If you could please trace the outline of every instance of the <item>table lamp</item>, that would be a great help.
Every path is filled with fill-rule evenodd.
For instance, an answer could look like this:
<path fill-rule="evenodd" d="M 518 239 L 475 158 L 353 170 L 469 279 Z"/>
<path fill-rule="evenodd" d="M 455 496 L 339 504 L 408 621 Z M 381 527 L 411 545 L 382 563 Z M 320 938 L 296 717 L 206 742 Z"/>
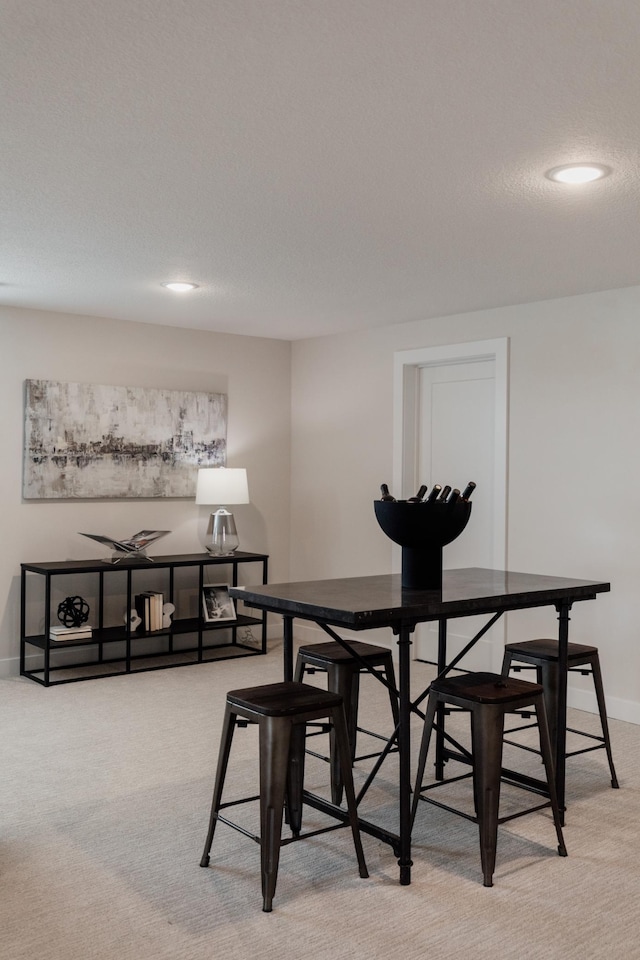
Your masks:
<path fill-rule="evenodd" d="M 222 504 L 229 505 L 250 503 L 246 468 L 213 467 L 199 469 L 197 478 L 196 503 L 209 505 Z M 218 556 L 229 556 L 240 546 L 233 514 L 221 505 L 218 510 L 211 514 L 208 531 L 211 535 L 211 541 L 205 544 L 207 550 L 210 554 Z"/>

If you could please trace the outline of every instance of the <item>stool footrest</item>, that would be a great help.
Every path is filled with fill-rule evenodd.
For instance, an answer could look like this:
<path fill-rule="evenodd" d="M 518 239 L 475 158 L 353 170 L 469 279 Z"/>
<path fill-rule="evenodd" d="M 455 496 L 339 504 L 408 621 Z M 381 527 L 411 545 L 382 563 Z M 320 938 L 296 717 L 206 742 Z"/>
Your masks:
<path fill-rule="evenodd" d="M 382 755 L 383 751 L 378 751 L 367 754 L 361 755 L 354 758 L 354 762 L 362 761 L 379 757 Z M 397 747 L 390 747 L 388 750 L 384 751 L 385 756 L 390 754 L 399 752 L 399 748 Z"/>
<path fill-rule="evenodd" d="M 540 756 L 541 754 L 540 750 L 530 746 L 523 744 L 517 742 L 509 739 L 505 735 L 503 742 L 510 745 L 534 754 Z M 517 731 L 526 728 L 516 728 L 516 732 Z M 507 733 L 511 733 L 515 731 L 507 731 Z"/>
<path fill-rule="evenodd" d="M 567 752 L 566 756 L 568 757 L 575 756 L 597 750 L 604 749 L 606 744 L 601 743 L 595 745 L 583 748 L 578 750 Z"/>
<path fill-rule="evenodd" d="M 479 820 L 477 816 L 469 814 L 465 811 L 429 797 L 422 796 L 421 792 L 419 799 L 426 802 L 455 814 L 471 822 L 478 824 Z M 497 818 L 498 825 L 502 824 L 540 810 L 551 808 L 550 800 L 514 813 Z M 423 789 L 428 790 L 433 788 L 454 781 L 449 780 L 430 785 Z M 454 778 L 455 781 L 463 778 Z"/>
<path fill-rule="evenodd" d="M 325 755 L 319 753 L 306 747 L 304 752 L 308 755 L 327 763 L 331 763 L 331 758 Z"/>
<path fill-rule="evenodd" d="M 501 773 L 501 780 L 512 785 L 528 791 L 542 795 L 548 795 L 548 784 L 544 781 L 507 768 L 502 768 Z M 452 751 L 446 749 L 445 754 L 445 760 L 456 760 L 466 763 L 471 763 L 472 761 L 461 755 L 459 755 Z M 447 782 L 443 780 L 437 783 L 442 783 Z"/>
<path fill-rule="evenodd" d="M 325 827 L 316 829 L 312 831 L 308 831 L 296 836 L 282 838 L 281 842 L 281 846 L 284 846 L 300 840 L 306 839 L 350 826 L 349 825 L 348 819 L 343 822 L 338 822 Z"/>
<path fill-rule="evenodd" d="M 389 741 L 390 737 L 384 735 L 367 729 L 362 727 L 358 726 L 357 731 L 373 738 L 378 739 L 385 742 Z"/>
<path fill-rule="evenodd" d="M 606 749 L 606 742 L 603 736 L 601 736 L 572 728 L 567 727 L 567 731 L 576 735 L 598 741 L 597 743 L 591 746 L 580 749 L 572 750 L 567 750 L 565 754 L 567 758 L 594 751 L 595 750 Z M 519 749 L 539 755 L 541 755 L 540 750 L 523 743 L 507 739 L 507 735 L 538 726 L 535 723 L 510 729 L 505 731 L 504 742 Z"/>
<path fill-rule="evenodd" d="M 220 804 L 218 808 L 219 810 L 224 809 L 229 807 L 257 801 L 261 798 L 259 794 L 251 797 L 244 797 L 236 800 L 230 801 L 226 801 Z"/>
<path fill-rule="evenodd" d="M 603 746 L 606 739 L 602 736 L 579 730 L 573 728 L 567 727 L 567 731 L 577 735 L 591 739 L 598 740 Z"/>
<path fill-rule="evenodd" d="M 223 816 L 218 813 L 216 817 L 217 822 L 223 823 L 238 832 L 260 844 L 262 839 L 247 829 Z"/>

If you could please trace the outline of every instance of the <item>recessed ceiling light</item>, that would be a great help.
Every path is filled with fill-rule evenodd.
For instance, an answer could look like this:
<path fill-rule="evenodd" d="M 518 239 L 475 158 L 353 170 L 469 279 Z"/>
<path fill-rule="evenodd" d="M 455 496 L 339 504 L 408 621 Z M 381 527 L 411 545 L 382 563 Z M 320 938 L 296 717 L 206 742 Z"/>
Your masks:
<path fill-rule="evenodd" d="M 172 281 L 170 282 L 165 282 L 161 284 L 164 287 L 175 292 L 187 292 L 197 288 L 198 284 L 190 282 Z"/>
<path fill-rule="evenodd" d="M 545 176 L 550 179 L 559 182 L 569 184 L 584 184 L 604 177 L 611 173 L 611 168 L 598 163 L 583 163 L 579 164 L 569 164 L 556 167 L 551 169 L 546 172 Z"/>

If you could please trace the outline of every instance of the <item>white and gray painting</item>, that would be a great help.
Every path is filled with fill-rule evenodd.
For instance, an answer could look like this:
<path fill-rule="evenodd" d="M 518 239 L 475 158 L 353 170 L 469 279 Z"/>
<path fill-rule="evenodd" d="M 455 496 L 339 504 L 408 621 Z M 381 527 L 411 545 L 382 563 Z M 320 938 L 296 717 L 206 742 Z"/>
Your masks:
<path fill-rule="evenodd" d="M 226 462 L 227 395 L 144 388 L 28 380 L 26 385 L 23 495 L 24 499 L 169 498 L 195 496 L 197 468 L 203 466 L 223 466 Z"/>

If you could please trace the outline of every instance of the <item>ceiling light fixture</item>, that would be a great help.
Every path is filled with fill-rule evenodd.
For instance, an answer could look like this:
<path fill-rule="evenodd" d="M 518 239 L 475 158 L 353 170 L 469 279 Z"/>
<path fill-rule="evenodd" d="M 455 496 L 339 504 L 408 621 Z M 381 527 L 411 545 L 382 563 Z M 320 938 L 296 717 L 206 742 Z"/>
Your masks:
<path fill-rule="evenodd" d="M 164 282 L 160 285 L 172 291 L 181 293 L 190 291 L 198 288 L 198 284 L 190 282 L 174 281 L 169 282 Z"/>
<path fill-rule="evenodd" d="M 582 184 L 594 181 L 605 177 L 612 172 L 610 168 L 602 164 L 596 163 L 582 163 L 578 164 L 568 164 L 552 168 L 544 174 L 547 178 L 557 182 L 568 184 Z"/>

